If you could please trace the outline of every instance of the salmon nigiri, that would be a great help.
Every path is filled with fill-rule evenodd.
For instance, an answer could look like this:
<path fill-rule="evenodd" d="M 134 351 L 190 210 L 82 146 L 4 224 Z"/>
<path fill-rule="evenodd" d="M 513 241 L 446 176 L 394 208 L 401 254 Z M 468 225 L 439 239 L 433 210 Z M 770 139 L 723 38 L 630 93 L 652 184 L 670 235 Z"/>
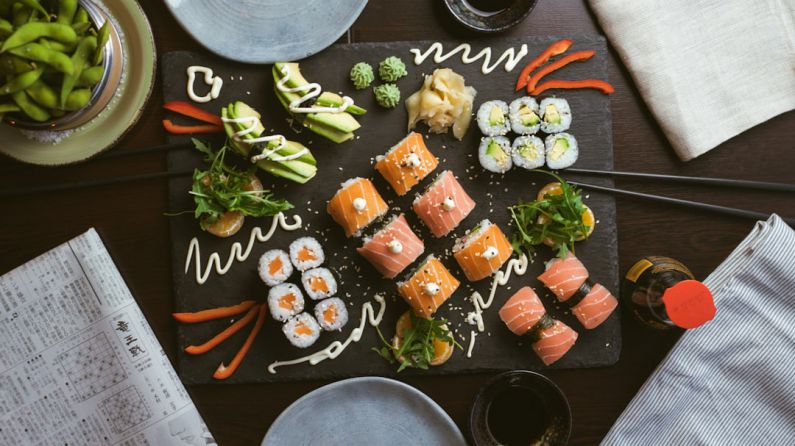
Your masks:
<path fill-rule="evenodd" d="M 606 288 L 599 284 L 594 284 L 583 299 L 578 303 L 572 307 L 572 312 L 586 329 L 592 329 L 603 323 L 615 309 L 618 305 L 618 301 Z"/>
<path fill-rule="evenodd" d="M 511 298 L 510 297 L 499 311 L 499 315 L 502 320 L 513 333 L 520 336 L 524 335 L 533 328 L 546 313 L 544 306 L 532 288 L 526 286 L 517 291 Z"/>
<path fill-rule="evenodd" d="M 454 256 L 469 281 L 477 281 L 488 277 L 498 270 L 512 255 L 513 249 L 507 238 L 496 224 L 491 223 L 488 219 L 484 219 L 470 232 L 457 240 L 453 249 Z"/>
<path fill-rule="evenodd" d="M 365 238 L 362 247 L 356 248 L 359 253 L 372 264 L 374 268 L 386 278 L 391 279 L 395 277 L 418 258 L 424 251 L 424 245 L 421 239 L 410 228 L 403 213 L 392 218 L 389 223 L 370 238 Z"/>
<path fill-rule="evenodd" d="M 394 146 L 383 156 L 377 157 L 375 167 L 393 188 L 397 194 L 401 196 L 405 194 L 434 170 L 438 165 L 438 160 L 428 149 L 421 134 L 412 132 L 400 142 Z"/>
<path fill-rule="evenodd" d="M 574 295 L 577 291 L 585 282 L 589 275 L 588 271 L 584 266 L 573 254 L 569 254 L 565 259 L 555 258 L 549 261 L 546 266 L 546 269 L 538 278 L 545 286 L 557 296 L 558 300 L 562 302 L 567 300 Z"/>
<path fill-rule="evenodd" d="M 361 230 L 386 213 L 388 207 L 370 180 L 363 178 L 354 178 L 346 181 L 328 203 L 327 211 L 338 224 L 343 227 L 347 237 L 358 236 Z"/>
<path fill-rule="evenodd" d="M 475 203 L 465 191 L 452 172 L 448 170 L 441 173 L 428 188 L 423 195 L 419 196 L 413 203 L 413 208 L 416 213 L 430 230 L 435 237 L 443 237 L 457 227 L 469 214 L 475 208 Z"/>
<path fill-rule="evenodd" d="M 536 334 L 537 340 L 532 345 L 533 349 L 544 364 L 549 365 L 557 361 L 569 351 L 575 343 L 578 337 L 578 333 L 562 322 L 549 318 L 551 321 L 551 326 L 538 330 Z"/>
<path fill-rule="evenodd" d="M 398 292 L 411 307 L 419 317 L 430 318 L 435 312 L 457 289 L 460 283 L 435 256 L 430 255 L 422 263 L 408 278 L 405 282 L 398 283 Z"/>

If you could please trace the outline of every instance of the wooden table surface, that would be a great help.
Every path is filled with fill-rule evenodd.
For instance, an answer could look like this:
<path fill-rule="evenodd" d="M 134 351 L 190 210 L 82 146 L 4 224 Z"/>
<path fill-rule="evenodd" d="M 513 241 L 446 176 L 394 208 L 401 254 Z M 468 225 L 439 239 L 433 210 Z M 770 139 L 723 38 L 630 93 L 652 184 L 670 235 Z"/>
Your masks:
<path fill-rule="evenodd" d="M 175 359 L 175 323 L 171 320 L 172 294 L 167 221 L 167 187 L 163 180 L 3 200 L 4 217 L 0 237 L 0 274 L 94 226 L 98 229 L 169 357 Z M 686 164 L 679 161 L 636 90 L 628 74 L 611 49 L 608 80 L 617 88 L 612 100 L 615 167 L 621 170 L 793 182 L 795 112 L 787 113 L 739 135 L 708 154 Z M 707 276 L 750 230 L 754 222 L 625 199 L 617 199 L 620 264 L 622 272 L 643 255 L 669 255 L 687 263 L 699 278 Z M 624 346 L 619 363 L 609 368 L 554 371 L 548 374 L 569 397 L 573 414 L 572 444 L 597 444 L 679 336 L 677 332 L 659 333 L 642 328 L 624 315 Z M 257 445 L 276 416 L 294 400 L 327 382 L 318 381 L 284 384 L 221 386 L 193 386 L 188 389 L 220 445 Z M 422 0 L 382 1 L 372 0 L 352 28 L 352 41 L 443 39 L 468 39 L 472 35 L 454 25 L 439 7 L 440 1 Z M 0 188 L 165 170 L 165 158 L 161 153 L 60 168 L 38 168 L 0 157 Z M 653 184 L 636 181 L 617 181 L 618 187 L 703 201 L 795 217 L 795 197 L 779 194 Z M 602 33 L 584 0 L 542 0 L 529 17 L 507 35 L 544 35 L 571 36 Z M 405 380 L 437 401 L 466 433 L 470 405 L 477 391 L 491 375 L 414 378 Z M 175 50 L 202 50 L 182 29 L 158 0 L 142 1 L 153 28 L 159 53 Z M 159 80 L 143 117 L 117 150 L 164 143 Z"/>

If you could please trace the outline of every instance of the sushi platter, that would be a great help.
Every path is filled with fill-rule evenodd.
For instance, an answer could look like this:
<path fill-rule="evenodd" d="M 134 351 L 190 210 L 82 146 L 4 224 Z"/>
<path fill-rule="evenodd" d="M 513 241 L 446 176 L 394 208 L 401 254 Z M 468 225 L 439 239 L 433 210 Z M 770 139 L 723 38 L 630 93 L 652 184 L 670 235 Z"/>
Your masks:
<path fill-rule="evenodd" d="M 199 107 L 224 117 L 224 124 L 243 122 L 252 115 L 239 101 L 256 108 L 265 131 L 287 137 L 280 147 L 297 148 L 289 160 L 300 164 L 310 147 L 316 172 L 303 165 L 278 177 L 259 172 L 260 186 L 294 205 L 279 217 L 247 218 L 237 233 L 224 239 L 202 230 L 193 215 L 192 178 L 171 178 L 169 188 L 171 248 L 176 312 L 184 313 L 235 305 L 245 301 L 267 302 L 271 310 L 256 321 L 261 330 L 235 374 L 220 382 L 211 376 L 218 364 L 229 360 L 235 347 L 213 349 L 196 356 L 181 348 L 211 337 L 229 325 L 231 317 L 179 326 L 179 372 L 184 383 L 248 383 L 374 375 L 395 376 L 523 369 L 598 367 L 616 363 L 621 347 L 619 312 L 608 311 L 595 322 L 563 301 L 587 286 L 586 298 L 619 290 L 614 198 L 583 194 L 583 201 L 592 212 L 594 232 L 576 246 L 576 258 L 561 258 L 545 266 L 557 253 L 543 245 L 524 263 L 510 245 L 516 230 L 509 207 L 533 200 L 544 185 L 555 180 L 546 173 L 520 168 L 531 159 L 516 159 L 514 169 L 503 168 L 504 158 L 487 159 L 493 143 L 509 150 L 510 140 L 537 141 L 541 148 L 562 144 L 572 159 L 554 156 L 560 167 L 548 159 L 548 167 L 613 168 L 609 98 L 594 90 L 549 90 L 537 97 L 543 108 L 561 115 L 559 129 L 549 124 L 534 137 L 497 131 L 493 136 L 481 106 L 507 107 L 524 93 L 513 93 L 520 67 L 560 39 L 552 36 L 496 39 L 487 42 L 498 53 L 525 45 L 529 55 L 511 72 L 499 67 L 485 75 L 479 63 L 464 64 L 458 55 L 437 63 L 430 58 L 417 65 L 412 49 L 429 49 L 435 42 L 398 42 L 336 45 L 297 64 L 278 64 L 274 68 L 236 64 L 204 54 L 173 52 L 161 56 L 164 101 L 187 101 L 185 71 L 192 66 L 208 67 L 224 84 Z M 448 67 L 475 92 L 468 131 L 458 120 L 449 133 L 431 133 L 423 122 L 408 133 L 405 99 L 428 83 L 422 77 Z M 454 342 L 440 366 L 399 369 L 383 357 L 384 344 L 378 333 L 391 340 L 399 319 L 411 309 L 416 317 L 442 319 Z M 323 86 L 334 108 L 334 98 L 351 98 L 350 112 L 361 125 L 354 132 L 322 134 L 308 116 L 304 122 L 286 112 L 274 82 L 291 71 Z M 395 108 L 381 108 L 396 92 L 353 88 L 348 72 L 361 60 L 375 65 L 393 55 L 405 61 L 406 71 L 395 83 L 402 93 Z M 518 336 L 539 321 L 535 318 L 521 325 L 525 312 L 502 323 L 511 306 L 539 308 L 551 331 L 577 340 L 569 350 L 551 360 L 532 348 L 530 339 Z M 567 78 L 606 78 L 607 47 L 602 37 L 572 37 L 578 51 L 591 51 L 589 63 L 565 67 Z M 169 170 L 204 166 L 197 150 L 172 150 L 168 156 Z M 227 135 L 193 135 L 215 147 L 223 145 Z M 408 160 L 413 176 L 393 175 L 397 160 Z M 297 360 L 318 351 L 335 353 L 315 363 Z M 490 294 L 496 273 L 499 279 L 490 308 L 481 305 Z M 227 343 L 242 344 L 249 330 L 240 330 Z M 565 289 L 566 278 L 583 273 L 573 290 Z M 189 136 L 171 135 L 171 143 L 190 142 Z M 609 178 L 590 181 L 610 187 Z M 472 48 L 477 52 L 485 45 L 472 40 Z M 442 42 L 447 49 L 461 42 Z M 336 319 L 323 320 L 330 311 Z M 303 331 L 316 336 L 307 341 Z M 349 139 L 338 145 L 333 138 Z"/>

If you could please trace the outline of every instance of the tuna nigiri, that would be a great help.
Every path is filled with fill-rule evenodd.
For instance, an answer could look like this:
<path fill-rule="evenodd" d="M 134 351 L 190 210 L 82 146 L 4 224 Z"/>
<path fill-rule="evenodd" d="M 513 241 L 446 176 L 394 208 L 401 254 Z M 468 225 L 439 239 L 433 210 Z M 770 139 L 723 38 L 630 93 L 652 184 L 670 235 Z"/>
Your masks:
<path fill-rule="evenodd" d="M 594 284 L 588 291 L 584 298 L 578 303 L 572 307 L 572 312 L 586 329 L 592 329 L 603 323 L 615 309 L 618 305 L 618 301 L 606 288 L 599 284 Z"/>
<path fill-rule="evenodd" d="M 458 226 L 462 220 L 466 218 L 475 207 L 475 203 L 464 190 L 451 171 L 447 170 L 441 173 L 428 188 L 425 193 L 413 201 L 413 209 L 431 231 L 435 237 L 441 237 L 446 235 Z"/>
<path fill-rule="evenodd" d="M 513 333 L 520 336 L 524 335 L 533 328 L 546 313 L 546 310 L 535 292 L 529 287 L 523 287 L 510 298 L 506 302 L 500 310 L 499 315 L 502 320 Z"/>
<path fill-rule="evenodd" d="M 454 256 L 469 281 L 477 281 L 490 276 L 496 271 L 509 259 L 513 252 L 513 248 L 507 238 L 497 225 L 486 219 L 478 224 L 472 231 L 457 240 L 453 249 Z"/>
<path fill-rule="evenodd" d="M 429 255 L 422 263 L 408 278 L 405 282 L 398 282 L 398 292 L 411 307 L 419 317 L 430 318 L 435 312 L 457 289 L 460 283 L 435 256 Z"/>
<path fill-rule="evenodd" d="M 347 237 L 358 236 L 361 230 L 386 213 L 388 209 L 387 205 L 379 194 L 370 180 L 363 178 L 354 178 L 346 181 L 328 203 L 327 211 L 338 224 L 343 227 Z"/>
<path fill-rule="evenodd" d="M 545 365 L 549 365 L 557 361 L 569 351 L 575 343 L 578 337 L 577 333 L 565 324 L 557 320 L 552 320 L 551 327 L 540 329 L 536 334 L 537 340 L 532 345 L 533 349 Z"/>
<path fill-rule="evenodd" d="M 433 171 L 438 166 L 438 160 L 427 148 L 421 134 L 412 132 L 400 142 L 394 146 L 383 156 L 377 157 L 375 167 L 392 187 L 398 195 L 403 196 L 413 187 Z"/>
<path fill-rule="evenodd" d="M 395 277 L 418 258 L 424 251 L 424 245 L 422 241 L 410 228 L 403 213 L 392 218 L 390 222 L 370 238 L 365 238 L 362 246 L 356 250 L 372 264 L 374 268 L 386 278 L 391 279 Z"/>
<path fill-rule="evenodd" d="M 584 266 L 573 254 L 569 254 L 565 259 L 555 258 L 551 260 L 547 263 L 545 272 L 538 276 L 538 279 L 551 291 L 557 296 L 558 300 L 562 302 L 567 300 L 577 292 L 589 276 L 587 269 Z"/>

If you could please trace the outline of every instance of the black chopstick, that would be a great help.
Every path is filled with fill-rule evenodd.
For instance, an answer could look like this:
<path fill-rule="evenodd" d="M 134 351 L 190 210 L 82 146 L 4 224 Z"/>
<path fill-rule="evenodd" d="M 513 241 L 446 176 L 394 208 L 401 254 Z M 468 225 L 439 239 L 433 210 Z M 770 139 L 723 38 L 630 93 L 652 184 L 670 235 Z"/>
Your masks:
<path fill-rule="evenodd" d="M 634 178 L 656 180 L 672 182 L 709 185 L 761 190 L 795 192 L 795 184 L 741 180 L 721 178 L 681 176 L 662 174 L 643 173 L 631 172 L 575 168 L 566 168 L 565 172 L 592 175 L 600 175 L 618 177 Z"/>
<path fill-rule="evenodd" d="M 166 152 L 174 150 L 181 150 L 193 147 L 192 143 L 188 142 L 182 142 L 184 143 L 167 144 L 137 149 L 123 150 L 117 149 L 109 151 L 95 158 L 95 160 L 99 160 L 108 159 L 138 155 L 150 153 L 162 152 Z"/>
<path fill-rule="evenodd" d="M 677 205 L 694 209 L 706 210 L 733 216 L 748 218 L 756 220 L 767 220 L 770 215 L 765 213 L 699 202 L 638 192 L 572 181 L 567 181 L 571 184 L 581 188 L 611 193 L 660 202 Z M 780 217 L 791 226 L 795 226 L 795 218 Z"/>
<path fill-rule="evenodd" d="M 131 182 L 167 178 L 172 178 L 193 175 L 194 169 L 183 170 L 160 172 L 142 174 L 105 179 L 93 180 L 70 183 L 65 183 L 35 187 L 21 187 L 10 189 L 0 191 L 0 197 L 20 196 L 80 189 Z"/>

